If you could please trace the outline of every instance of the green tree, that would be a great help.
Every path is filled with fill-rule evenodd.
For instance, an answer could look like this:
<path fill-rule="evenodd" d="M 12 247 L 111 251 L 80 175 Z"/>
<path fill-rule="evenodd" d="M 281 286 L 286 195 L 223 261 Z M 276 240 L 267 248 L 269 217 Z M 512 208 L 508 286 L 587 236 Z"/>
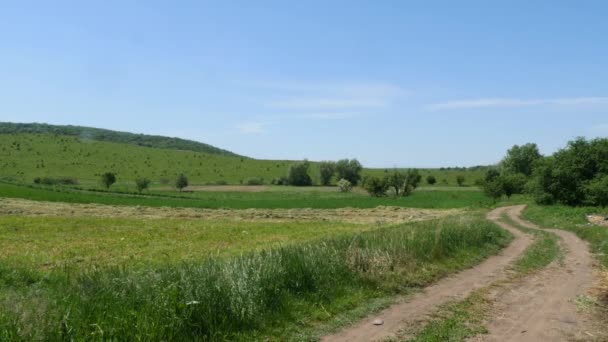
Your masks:
<path fill-rule="evenodd" d="M 151 183 L 152 182 L 148 179 L 144 177 L 140 177 L 135 180 L 137 190 L 140 194 L 143 190 L 149 189 L 148 188 Z"/>
<path fill-rule="evenodd" d="M 500 172 L 496 169 L 492 168 L 487 170 L 485 176 L 485 182 L 491 182 L 495 180 L 499 177 L 500 177 Z"/>
<path fill-rule="evenodd" d="M 431 175 L 430 175 L 426 177 L 427 184 L 432 185 L 436 184 L 437 181 L 435 176 Z"/>
<path fill-rule="evenodd" d="M 504 194 L 509 198 L 514 194 L 519 194 L 523 193 L 524 189 L 527 179 L 523 174 L 519 173 L 517 174 L 507 174 L 501 175 L 498 179 L 502 186 Z"/>
<path fill-rule="evenodd" d="M 504 192 L 503 184 L 502 183 L 500 179 L 496 179 L 490 182 L 485 182 L 483 186 L 483 190 L 485 194 L 494 200 L 494 202 L 495 202 L 503 196 Z"/>
<path fill-rule="evenodd" d="M 395 168 L 391 174 L 387 176 L 386 181 L 389 188 L 393 188 L 395 193 L 395 197 L 400 195 L 402 190 L 406 184 L 406 180 L 407 176 L 406 174 L 396 169 Z"/>
<path fill-rule="evenodd" d="M 116 181 L 116 174 L 112 172 L 107 172 L 101 175 L 101 182 L 108 190 Z"/>
<path fill-rule="evenodd" d="M 287 178 L 290 185 L 299 186 L 308 186 L 312 185 L 312 180 L 308 173 L 309 165 L 309 161 L 305 160 L 304 161 L 295 163 L 290 165 Z"/>
<path fill-rule="evenodd" d="M 586 203 L 589 204 L 604 207 L 608 206 L 608 175 L 600 175 L 587 184 L 585 188 L 587 195 Z"/>
<path fill-rule="evenodd" d="M 365 185 L 365 189 L 371 196 L 376 197 L 380 197 L 385 196 L 389 186 L 388 182 L 386 177 L 382 178 L 374 176 L 367 178 Z"/>
<path fill-rule="evenodd" d="M 340 192 L 351 192 L 352 190 L 352 185 L 349 181 L 345 179 L 342 179 L 337 182 L 337 185 L 340 190 Z"/>
<path fill-rule="evenodd" d="M 335 171 L 335 163 L 331 161 L 323 161 L 319 163 L 319 170 L 320 184 L 325 186 L 330 185 L 330 183 Z"/>
<path fill-rule="evenodd" d="M 175 183 L 175 186 L 180 192 L 186 187 L 189 185 L 188 179 L 183 173 L 177 176 Z"/>
<path fill-rule="evenodd" d="M 542 156 L 539 151 L 537 145 L 533 143 L 529 143 L 521 146 L 515 145 L 507 151 L 507 153 L 501 163 L 502 168 L 507 172 L 515 174 L 520 173 L 529 176 L 533 173 L 535 163 L 542 158 Z"/>
<path fill-rule="evenodd" d="M 458 175 L 456 179 L 456 181 L 458 185 L 459 186 L 463 186 L 464 184 L 466 179 L 464 175 Z"/>
<path fill-rule="evenodd" d="M 358 184 L 361 178 L 360 174 L 362 170 L 362 166 L 357 159 L 345 159 L 339 160 L 336 164 L 335 168 L 337 175 L 337 179 L 345 179 L 351 182 L 354 186 Z"/>

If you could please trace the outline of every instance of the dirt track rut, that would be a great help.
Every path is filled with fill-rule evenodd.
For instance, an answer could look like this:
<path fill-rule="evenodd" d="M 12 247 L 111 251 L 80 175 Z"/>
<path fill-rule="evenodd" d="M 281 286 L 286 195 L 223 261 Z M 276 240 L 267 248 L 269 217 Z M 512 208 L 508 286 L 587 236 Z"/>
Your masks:
<path fill-rule="evenodd" d="M 475 341 L 548 341 L 585 340 L 592 336 L 586 329 L 588 325 L 587 318 L 577 311 L 576 302 L 577 297 L 586 293 L 592 281 L 592 260 L 586 244 L 571 233 L 559 230 L 548 230 L 560 237 L 566 253 L 563 264 L 554 263 L 545 269 L 530 276 L 514 281 L 508 281 L 494 290 L 492 294 L 495 305 L 494 315 L 486 324 L 489 334 L 474 338 Z M 464 299 L 475 290 L 509 279 L 510 272 L 508 266 L 522 254 L 532 241 L 530 236 L 499 220 L 502 215 L 506 213 L 517 223 L 525 227 L 537 229 L 540 228 L 521 219 L 521 213 L 525 206 L 499 207 L 486 216 L 515 236 L 514 241 L 497 255 L 489 258 L 479 265 L 444 279 L 415 295 L 409 300 L 399 303 L 340 332 L 324 337 L 321 341 L 381 341 L 395 336 L 402 329 L 424 321 L 441 305 L 453 300 Z M 378 326 L 372 325 L 376 318 L 382 319 L 385 324 Z"/>
<path fill-rule="evenodd" d="M 431 313 L 439 306 L 449 301 L 465 298 L 475 290 L 489 285 L 494 281 L 507 278 L 509 273 L 507 269 L 509 264 L 522 254 L 532 241 L 530 236 L 498 220 L 506 208 L 499 208 L 489 213 L 488 218 L 512 233 L 515 237 L 514 241 L 497 255 L 490 257 L 480 264 L 476 266 L 441 280 L 413 296 L 410 300 L 393 305 L 384 311 L 369 317 L 342 331 L 322 338 L 322 341 L 331 342 L 346 341 L 350 342 L 357 341 L 380 341 L 394 336 L 401 329 L 417 322 L 426 320 Z M 376 318 L 382 319 L 385 323 L 379 326 L 372 325 Z"/>

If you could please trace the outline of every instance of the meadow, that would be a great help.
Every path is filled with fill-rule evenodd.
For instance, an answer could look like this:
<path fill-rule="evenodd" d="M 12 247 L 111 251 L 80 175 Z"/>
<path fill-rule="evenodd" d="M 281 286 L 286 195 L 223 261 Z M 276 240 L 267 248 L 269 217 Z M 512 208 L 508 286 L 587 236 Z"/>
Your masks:
<path fill-rule="evenodd" d="M 336 317 L 377 300 L 407 293 L 451 272 L 465 268 L 496 252 L 509 242 L 509 235 L 477 214 L 471 213 L 465 216 L 405 224 L 366 231 L 362 226 L 310 223 L 307 228 L 286 224 L 257 226 L 246 222 L 247 227 L 232 223 L 204 228 L 174 223 L 165 228 L 165 220 L 155 224 L 113 220 L 6 217 L 2 219 L 3 240 L 9 240 L 14 251 L 47 252 L 42 258 L 28 259 L 28 252 L 4 255 L 0 268 L 0 340 L 106 340 L 110 339 L 143 340 L 267 340 L 304 339 L 304 335 L 313 336 Z M 65 249 L 99 257 L 79 262 L 64 262 L 61 255 L 53 255 L 52 245 L 56 250 Z M 300 242 L 260 247 L 278 234 Z M 42 259 L 59 261 L 53 268 L 39 263 Z M 206 253 L 215 248 L 224 249 L 223 243 L 229 246 L 217 255 Z M 251 238 L 241 239 L 242 229 L 249 229 Z M 183 234 L 195 236 L 187 242 Z M 120 244 L 128 244 L 133 248 L 119 248 Z M 97 236 L 102 248 L 97 248 Z"/>
<path fill-rule="evenodd" d="M 379 206 L 390 206 L 420 208 L 445 208 L 490 207 L 495 203 L 480 191 L 463 191 L 457 188 L 452 190 L 432 191 L 417 190 L 409 197 L 372 197 L 361 192 L 343 193 L 336 191 L 301 191 L 294 187 L 283 187 L 290 191 L 230 192 L 179 192 L 153 191 L 142 195 L 131 193 L 125 193 L 98 191 L 85 191 L 62 187 L 50 186 L 19 185 L 0 182 L 0 192 L 3 197 L 14 198 L 20 198 L 43 201 L 50 201 L 76 203 L 95 203 L 117 205 L 136 205 L 158 207 L 231 208 L 237 209 L 256 208 L 316 208 L 327 209 L 348 207 L 355 208 L 373 208 Z"/>

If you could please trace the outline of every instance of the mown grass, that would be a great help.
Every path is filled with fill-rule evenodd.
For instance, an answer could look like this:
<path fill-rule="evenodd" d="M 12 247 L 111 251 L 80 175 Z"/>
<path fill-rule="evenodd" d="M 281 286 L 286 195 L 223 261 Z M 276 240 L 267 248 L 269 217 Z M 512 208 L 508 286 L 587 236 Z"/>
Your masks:
<path fill-rule="evenodd" d="M 491 287 L 487 287 L 474 292 L 464 300 L 447 304 L 436 314 L 436 318 L 425 324 L 419 332 L 409 341 L 423 342 L 438 341 L 464 341 L 475 336 L 488 332 L 483 324 L 492 306 L 491 302 L 487 297 L 487 293 Z M 540 270 L 557 260 L 563 255 L 559 243 L 559 239 L 556 235 L 546 231 L 523 227 L 511 219 L 507 214 L 503 214 L 500 220 L 528 234 L 534 235 L 535 239 L 520 258 L 518 258 L 512 266 L 514 273 L 510 279 L 518 278 Z"/>
<path fill-rule="evenodd" d="M 332 317 L 377 299 L 405 292 L 424 285 L 446 274 L 468 267 L 508 244 L 509 235 L 494 225 L 477 216 L 416 223 L 355 234 L 347 234 L 310 242 L 262 250 L 231 257 L 212 257 L 200 262 L 187 262 L 141 269 L 126 267 L 92 267 L 88 269 L 67 269 L 44 273 L 30 268 L 0 266 L 0 340 L 184 340 L 284 340 L 330 321 Z"/>
<path fill-rule="evenodd" d="M 180 194 L 154 193 L 147 195 L 125 194 L 108 192 L 82 191 L 59 187 L 42 187 L 0 183 L 0 197 L 21 198 L 42 201 L 77 203 L 95 203 L 115 205 L 137 205 L 157 207 L 231 208 L 236 209 L 259 208 L 311 208 L 328 209 L 349 207 L 354 208 L 373 208 L 379 206 L 394 206 L 418 208 L 439 208 L 488 207 L 494 203 L 480 191 L 416 191 L 410 196 L 402 198 L 386 197 L 379 198 L 359 193 L 347 193 L 320 191 L 266 192 L 201 192 Z"/>

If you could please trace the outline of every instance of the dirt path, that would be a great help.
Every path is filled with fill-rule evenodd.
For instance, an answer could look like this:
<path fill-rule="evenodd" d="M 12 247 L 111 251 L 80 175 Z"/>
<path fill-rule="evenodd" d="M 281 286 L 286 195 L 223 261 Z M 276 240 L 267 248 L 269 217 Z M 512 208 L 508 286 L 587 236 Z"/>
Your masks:
<path fill-rule="evenodd" d="M 474 339 L 478 341 L 554 341 L 577 340 L 593 340 L 596 335 L 589 332 L 590 323 L 589 318 L 586 314 L 577 309 L 577 297 L 585 295 L 591 286 L 593 278 L 592 259 L 585 242 L 581 241 L 575 234 L 560 230 L 546 229 L 562 238 L 561 242 L 566 252 L 563 264 L 555 263 L 531 276 L 523 278 L 496 291 L 493 296 L 495 310 L 497 314 L 486 326 L 490 334 Z M 509 216 L 519 224 L 525 227 L 538 229 L 539 227 L 521 219 L 519 215 L 525 206 L 517 206 L 508 208 Z"/>
<path fill-rule="evenodd" d="M 408 300 L 394 305 L 382 312 L 369 317 L 347 329 L 332 335 L 327 336 L 321 339 L 326 342 L 343 341 L 374 341 L 383 340 L 394 336 L 401 329 L 424 320 L 439 306 L 451 300 L 463 299 L 477 289 L 488 286 L 495 281 L 508 278 L 507 266 L 525 251 L 532 241 L 529 236 L 510 226 L 498 221 L 501 215 L 505 212 L 514 213 L 514 208 L 499 208 L 489 213 L 488 218 L 512 233 L 515 237 L 514 241 L 497 255 L 489 258 L 475 267 L 441 280 Z M 384 321 L 383 325 L 375 326 L 372 322 L 378 318 Z"/>

